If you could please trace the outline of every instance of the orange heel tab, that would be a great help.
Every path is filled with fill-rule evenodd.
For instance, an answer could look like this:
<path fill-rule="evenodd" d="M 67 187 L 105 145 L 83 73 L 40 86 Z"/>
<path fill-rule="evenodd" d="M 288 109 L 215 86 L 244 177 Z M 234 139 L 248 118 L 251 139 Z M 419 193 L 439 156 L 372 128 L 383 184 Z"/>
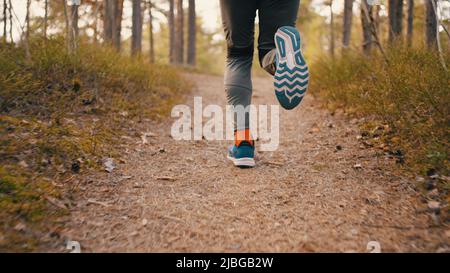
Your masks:
<path fill-rule="evenodd" d="M 254 146 L 254 141 L 251 137 L 249 128 L 244 130 L 239 130 L 235 131 L 235 144 L 238 148 L 239 147 L 241 143 L 245 141 L 249 143 L 253 146 Z"/>

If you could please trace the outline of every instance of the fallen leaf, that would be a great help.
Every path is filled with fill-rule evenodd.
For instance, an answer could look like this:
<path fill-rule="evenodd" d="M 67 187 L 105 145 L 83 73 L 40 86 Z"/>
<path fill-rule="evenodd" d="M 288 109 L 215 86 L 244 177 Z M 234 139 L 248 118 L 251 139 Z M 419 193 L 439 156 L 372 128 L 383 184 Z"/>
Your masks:
<path fill-rule="evenodd" d="M 439 192 L 437 188 L 434 189 L 430 191 L 429 191 L 427 195 L 431 198 L 435 198 L 439 196 Z"/>
<path fill-rule="evenodd" d="M 440 203 L 436 201 L 428 201 L 427 205 L 430 210 L 435 212 L 440 210 Z"/>
<path fill-rule="evenodd" d="M 115 169 L 115 167 L 114 162 L 112 158 L 108 158 L 107 159 L 106 158 L 104 162 L 105 170 L 110 173 Z"/>
<path fill-rule="evenodd" d="M 311 133 L 315 133 L 320 132 L 320 129 L 317 124 L 313 124 L 313 125 L 310 130 L 309 132 Z"/>
<path fill-rule="evenodd" d="M 28 168 L 29 165 L 23 160 L 19 162 L 18 165 L 24 168 Z"/>
<path fill-rule="evenodd" d="M 20 222 L 14 226 L 14 229 L 17 231 L 24 231 L 26 229 L 26 225 L 24 223 Z"/>
<path fill-rule="evenodd" d="M 148 141 L 146 135 L 143 135 L 141 136 L 142 144 L 148 144 Z"/>

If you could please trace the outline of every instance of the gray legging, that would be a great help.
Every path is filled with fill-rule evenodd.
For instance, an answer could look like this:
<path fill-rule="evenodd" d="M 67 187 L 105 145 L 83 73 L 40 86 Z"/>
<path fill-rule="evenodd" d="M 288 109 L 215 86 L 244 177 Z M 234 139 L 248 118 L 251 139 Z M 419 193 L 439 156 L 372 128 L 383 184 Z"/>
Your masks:
<path fill-rule="evenodd" d="M 244 108 L 251 104 L 252 87 L 251 76 L 251 71 L 254 47 L 254 28 L 256 13 L 258 10 L 259 24 L 259 28 L 258 49 L 260 65 L 266 70 L 273 75 L 274 73 L 275 50 L 274 35 L 279 27 L 284 26 L 295 26 L 299 7 L 300 0 L 220 0 L 222 19 L 227 42 L 227 59 L 225 75 L 225 89 L 227 94 L 228 104 L 235 106 L 243 106 Z M 245 119 L 238 119 L 235 123 L 235 129 L 240 130 L 249 128 L 249 120 L 248 113 L 245 113 Z"/>

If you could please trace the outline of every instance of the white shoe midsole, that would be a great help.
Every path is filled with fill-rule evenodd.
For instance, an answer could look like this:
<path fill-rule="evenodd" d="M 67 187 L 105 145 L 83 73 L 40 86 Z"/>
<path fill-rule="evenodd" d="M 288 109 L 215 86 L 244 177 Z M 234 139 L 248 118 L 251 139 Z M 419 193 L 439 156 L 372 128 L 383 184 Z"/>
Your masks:
<path fill-rule="evenodd" d="M 247 166 L 251 167 L 255 166 L 255 160 L 252 158 L 241 158 L 237 159 L 229 156 L 226 157 L 232 161 L 233 161 L 234 165 L 237 166 Z"/>

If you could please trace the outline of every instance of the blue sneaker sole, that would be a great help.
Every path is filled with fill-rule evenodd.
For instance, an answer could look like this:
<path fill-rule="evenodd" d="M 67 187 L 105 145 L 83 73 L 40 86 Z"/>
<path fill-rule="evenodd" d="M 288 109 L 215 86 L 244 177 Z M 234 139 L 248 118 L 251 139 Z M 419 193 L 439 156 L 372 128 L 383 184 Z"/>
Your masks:
<path fill-rule="evenodd" d="M 240 158 L 238 159 L 233 157 L 227 156 L 228 159 L 232 161 L 235 166 L 243 168 L 247 168 L 254 167 L 255 165 L 255 160 L 252 158 Z"/>
<path fill-rule="evenodd" d="M 289 110 L 294 108 L 300 104 L 308 88 L 309 80 L 309 70 L 301 50 L 301 40 L 299 32 L 296 28 L 288 26 L 280 27 L 274 36 L 277 52 L 277 68 L 274 79 L 275 94 L 279 102 L 282 107 Z"/>

